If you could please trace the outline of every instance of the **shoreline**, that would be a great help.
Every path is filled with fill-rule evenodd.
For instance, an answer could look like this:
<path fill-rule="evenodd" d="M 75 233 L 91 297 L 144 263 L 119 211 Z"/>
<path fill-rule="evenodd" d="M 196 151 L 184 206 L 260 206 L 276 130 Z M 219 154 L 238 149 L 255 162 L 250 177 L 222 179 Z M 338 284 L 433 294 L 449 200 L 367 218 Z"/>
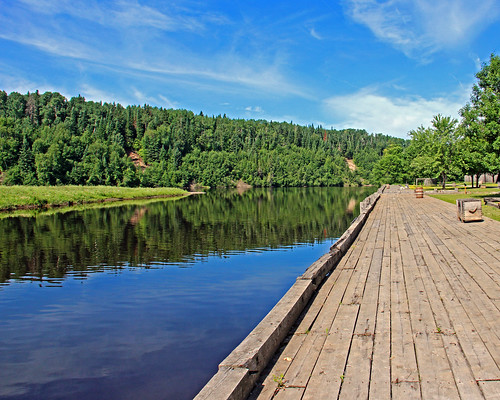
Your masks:
<path fill-rule="evenodd" d="M 26 210 L 45 210 L 93 204 L 118 202 L 136 200 L 143 200 L 159 198 L 180 198 L 198 194 L 203 194 L 205 192 L 188 192 L 183 189 L 173 188 L 126 188 L 99 186 L 64 186 L 42 187 L 30 187 L 16 186 L 5 187 L 0 187 L 0 196 L 11 197 L 10 204 L 0 205 L 0 214 Z M 133 193 L 137 189 L 137 196 Z M 9 199 L 4 202 L 9 203 Z"/>

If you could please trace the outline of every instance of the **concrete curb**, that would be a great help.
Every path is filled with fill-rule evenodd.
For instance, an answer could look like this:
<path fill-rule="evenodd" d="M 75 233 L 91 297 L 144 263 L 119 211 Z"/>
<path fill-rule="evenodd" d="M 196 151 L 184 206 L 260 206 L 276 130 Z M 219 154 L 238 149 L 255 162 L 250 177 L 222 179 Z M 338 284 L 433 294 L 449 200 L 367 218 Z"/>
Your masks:
<path fill-rule="evenodd" d="M 378 191 L 365 199 L 360 205 L 360 214 L 351 225 L 331 248 L 329 253 L 324 255 L 310 266 L 297 280 L 277 304 L 243 341 L 226 357 L 219 366 L 219 370 L 198 394 L 194 399 L 199 400 L 238 400 L 247 398 L 260 374 L 267 365 L 315 292 L 324 279 L 335 267 L 354 241 L 379 198 L 385 187 L 381 187 Z"/>

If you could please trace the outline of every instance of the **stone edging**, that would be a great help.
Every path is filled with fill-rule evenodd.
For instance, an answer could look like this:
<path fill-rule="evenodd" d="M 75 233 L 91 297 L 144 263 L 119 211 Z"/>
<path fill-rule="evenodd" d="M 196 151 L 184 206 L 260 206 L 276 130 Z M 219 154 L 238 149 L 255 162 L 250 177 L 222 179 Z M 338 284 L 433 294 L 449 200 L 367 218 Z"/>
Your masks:
<path fill-rule="evenodd" d="M 329 253 L 322 256 L 308 268 L 302 276 L 298 277 L 294 284 L 275 306 L 238 346 L 219 364 L 219 370 L 198 394 L 194 400 L 235 400 L 246 399 L 254 387 L 256 381 L 260 374 L 267 365 L 317 289 L 329 272 L 333 270 L 342 257 L 347 251 L 357 236 L 384 189 L 383 185 L 378 191 L 361 202 L 360 207 L 360 214 L 351 225 L 331 248 Z"/>

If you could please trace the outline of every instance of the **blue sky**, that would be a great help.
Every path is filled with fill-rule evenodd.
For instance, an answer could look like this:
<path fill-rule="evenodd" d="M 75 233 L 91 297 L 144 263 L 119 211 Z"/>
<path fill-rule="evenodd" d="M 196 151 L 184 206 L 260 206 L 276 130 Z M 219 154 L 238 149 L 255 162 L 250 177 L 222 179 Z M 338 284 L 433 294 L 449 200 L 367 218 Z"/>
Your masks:
<path fill-rule="evenodd" d="M 209 115 L 225 114 L 232 118 L 261 119 L 319 125 L 328 128 L 359 128 L 406 138 L 408 131 L 421 125 L 428 126 L 433 116 L 439 113 L 458 117 L 458 111 L 469 99 L 476 72 L 492 53 L 499 54 L 500 24 L 500 2 L 496 0 L 314 0 L 306 1 L 174 0 L 170 1 L 128 0 L 0 0 L 0 88 L 8 92 L 57 91 L 69 98 L 80 94 L 88 100 L 118 102 L 124 105 L 145 103 L 166 108 L 183 108 Z"/>

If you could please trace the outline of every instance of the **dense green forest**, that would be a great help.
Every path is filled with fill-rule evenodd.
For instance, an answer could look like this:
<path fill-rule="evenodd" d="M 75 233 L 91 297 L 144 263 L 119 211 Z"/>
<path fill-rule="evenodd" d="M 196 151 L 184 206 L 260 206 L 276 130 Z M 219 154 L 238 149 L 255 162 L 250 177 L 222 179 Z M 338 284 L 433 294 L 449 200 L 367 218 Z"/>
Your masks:
<path fill-rule="evenodd" d="M 397 183 L 412 182 L 416 178 L 433 178 L 440 181 L 444 189 L 447 180 L 462 181 L 464 175 L 470 175 L 477 186 L 479 177 L 482 173 L 498 174 L 500 170 L 500 57 L 492 54 L 488 63 L 484 63 L 481 70 L 476 74 L 477 82 L 473 87 L 469 102 L 459 110 L 461 121 L 448 116 L 436 115 L 432 121 L 430 127 L 421 126 L 409 132 L 411 140 L 406 147 L 396 143 L 385 149 L 383 157 L 373 166 L 372 180 L 382 183 Z"/>
<path fill-rule="evenodd" d="M 186 187 L 192 184 L 207 186 L 232 186 L 241 181 L 254 186 L 336 186 L 361 184 L 370 180 L 370 172 L 389 144 L 405 146 L 406 141 L 379 134 L 369 134 L 365 131 L 353 129 L 341 130 L 325 129 L 320 126 L 301 126 L 293 123 L 258 120 L 231 119 L 224 116 L 207 116 L 189 111 L 158 108 L 147 105 L 123 107 L 119 104 L 101 103 L 86 100 L 80 96 L 68 100 L 60 94 L 53 92 L 19 94 L 0 91 L 0 183 L 11 185 L 63 185 L 68 184 L 85 185 L 160 186 Z M 358 169 L 351 172 L 346 163 L 346 159 L 353 159 Z"/>

